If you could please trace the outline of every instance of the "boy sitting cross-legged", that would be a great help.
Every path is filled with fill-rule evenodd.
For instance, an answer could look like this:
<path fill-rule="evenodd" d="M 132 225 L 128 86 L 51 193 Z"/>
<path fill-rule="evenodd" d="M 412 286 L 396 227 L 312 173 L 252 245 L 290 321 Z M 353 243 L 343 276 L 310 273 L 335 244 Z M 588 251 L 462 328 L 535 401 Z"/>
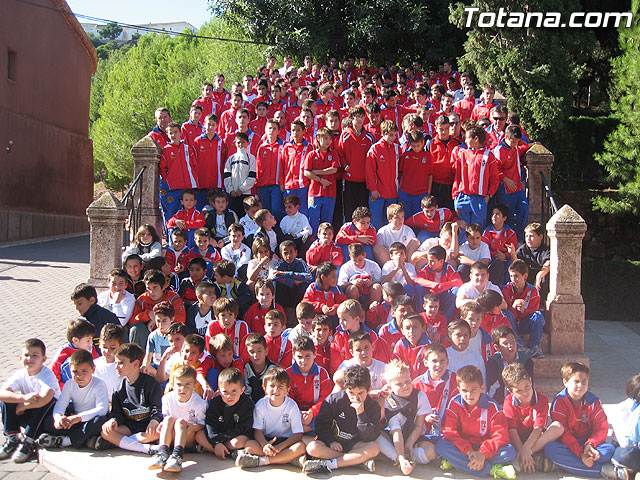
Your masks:
<path fill-rule="evenodd" d="M 516 456 L 515 449 L 509 443 L 507 421 L 499 406 L 484 392 L 484 384 L 481 371 L 469 364 L 457 372 L 457 382 L 460 393 L 451 400 L 444 418 L 443 433 L 445 437 L 436 444 L 436 453 L 444 458 L 443 467 L 448 469 L 452 467 L 474 476 L 485 477 L 490 474 L 495 478 L 515 479 L 515 469 L 509 464 Z"/>
<path fill-rule="evenodd" d="M 65 385 L 53 409 L 52 415 L 45 418 L 44 429 L 47 433 L 43 433 L 37 440 L 38 445 L 42 447 L 68 447 L 81 448 L 87 443 L 94 445 L 101 431 L 102 426 L 107 419 L 106 415 L 109 410 L 109 400 L 106 386 L 103 380 L 94 376 L 95 370 L 94 362 L 90 352 L 79 349 L 71 355 L 69 363 L 72 377 Z"/>
<path fill-rule="evenodd" d="M 346 300 L 346 296 L 338 285 L 338 267 L 334 264 L 327 261 L 319 265 L 316 271 L 316 281 L 308 286 L 306 291 L 303 297 L 303 301 L 309 302 L 314 308 L 317 313 L 326 315 L 336 320 L 334 325 L 337 325 L 337 310 L 340 304 Z"/>
<path fill-rule="evenodd" d="M 31 456 L 35 448 L 34 444 L 45 416 L 49 413 L 60 393 L 59 383 L 54 374 L 44 363 L 47 359 L 45 345 L 40 339 L 32 338 L 24 341 L 19 358 L 24 368 L 14 372 L 0 389 L 0 403 L 2 407 L 5 442 L 0 449 L 0 460 L 4 460 L 10 457 L 16 463 L 26 462 Z M 20 439 L 20 428 L 24 428 L 24 440 Z"/>
<path fill-rule="evenodd" d="M 599 399 L 588 390 L 589 382 L 589 367 L 579 362 L 569 362 L 561 367 L 561 372 L 565 388 L 554 398 L 550 408 L 550 414 L 553 422 L 548 429 L 559 426 L 559 441 L 554 441 L 546 445 L 544 450 L 546 458 L 561 468 L 575 475 L 592 478 L 599 478 L 604 464 L 610 461 L 614 452 L 614 446 L 606 442 L 608 430 L 608 421 Z"/>
<path fill-rule="evenodd" d="M 373 247 L 377 242 L 377 236 L 376 229 L 371 226 L 371 220 L 372 214 L 368 207 L 359 206 L 353 212 L 352 217 L 352 221 L 343 225 L 336 236 L 335 242 L 342 248 L 343 258 L 349 257 L 348 245 L 355 243 L 359 243 L 363 245 L 368 256 L 373 259 L 374 257 Z"/>
<path fill-rule="evenodd" d="M 385 420 L 387 427 L 377 441 L 380 451 L 387 457 L 397 463 L 402 473 L 407 476 L 412 472 L 414 463 L 425 464 L 436 458 L 435 451 L 435 445 L 422 436 L 426 416 L 433 412 L 427 396 L 423 391 L 415 389 L 412 385 L 409 367 L 395 358 L 385 367 L 385 378 L 391 390 L 385 401 Z"/>
<path fill-rule="evenodd" d="M 137 345 L 132 343 L 126 343 L 115 351 L 116 363 L 116 369 L 119 375 L 124 378 L 119 389 L 113 394 L 111 411 L 107 422 L 103 424 L 101 438 L 97 439 L 95 446 L 97 450 L 110 448 L 110 443 L 124 449 L 142 453 L 157 454 L 157 448 L 149 445 L 159 439 L 158 427 L 162 419 L 162 390 L 155 379 L 144 373 L 139 373 L 144 354 L 143 350 Z"/>
<path fill-rule="evenodd" d="M 302 418 L 298 406 L 288 395 L 291 384 L 290 378 L 286 371 L 279 367 L 275 367 L 265 374 L 263 380 L 263 386 L 266 396 L 256 403 L 253 415 L 254 440 L 247 440 L 244 450 L 240 451 L 236 459 L 236 465 L 242 468 L 252 468 L 272 464 L 285 464 L 290 462 L 296 466 L 302 466 L 301 457 L 305 456 L 305 445 L 302 441 L 303 431 Z"/>
<path fill-rule="evenodd" d="M 373 261 L 366 258 L 366 250 L 362 244 L 356 243 L 351 243 L 348 248 L 350 260 L 341 266 L 338 278 L 338 283 L 348 298 L 359 300 L 363 297 L 370 303 L 375 301 L 379 302 L 382 298 L 382 288 L 380 284 L 381 278 L 381 268 Z"/>
<path fill-rule="evenodd" d="M 379 436 L 380 407 L 376 401 L 367 395 L 372 385 L 369 373 L 365 367 L 357 365 L 346 369 L 343 380 L 344 390 L 329 395 L 324 401 L 316 418 L 316 439 L 307 445 L 307 454 L 321 460 L 307 460 L 303 465 L 302 472 L 308 474 L 329 473 L 337 468 L 355 465 L 362 465 L 364 469 L 370 472 L 376 471 L 374 457 L 380 452 L 376 440 Z"/>
<path fill-rule="evenodd" d="M 523 365 L 531 380 L 533 379 L 534 373 L 533 362 L 531 358 L 523 352 L 518 352 L 515 333 L 509 326 L 502 325 L 492 329 L 491 335 L 493 344 L 497 352 L 489 357 L 486 364 L 487 393 L 494 398 L 497 403 L 503 403 L 507 394 L 506 389 L 508 388 L 503 379 L 502 373 L 507 366 L 518 363 Z"/>
<path fill-rule="evenodd" d="M 164 395 L 162 399 L 162 413 L 164 417 L 161 428 L 158 451 L 149 469 L 154 470 L 160 469 L 166 472 L 181 472 L 185 447 L 189 447 L 194 445 L 197 432 L 203 430 L 207 403 L 193 390 L 197 383 L 195 369 L 188 365 L 182 365 L 174 373 L 174 390 Z M 174 446 L 171 454 L 170 449 L 172 442 Z"/>
<path fill-rule="evenodd" d="M 296 402 L 302 413 L 302 424 L 305 432 L 313 432 L 315 427 L 314 420 L 318 413 L 324 400 L 332 391 L 333 383 L 327 371 L 315 362 L 316 354 L 315 346 L 311 337 L 300 337 L 293 343 L 293 357 L 294 363 L 286 369 L 291 379 L 290 397 Z"/>
<path fill-rule="evenodd" d="M 228 458 L 232 451 L 242 449 L 253 434 L 252 427 L 254 403 L 249 396 L 244 394 L 245 388 L 243 382 L 242 372 L 236 368 L 228 368 L 221 371 L 218 380 L 220 394 L 210 401 L 205 418 L 205 429 L 196 433 L 196 440 L 206 451 L 214 453 L 217 457 L 223 459 Z"/>

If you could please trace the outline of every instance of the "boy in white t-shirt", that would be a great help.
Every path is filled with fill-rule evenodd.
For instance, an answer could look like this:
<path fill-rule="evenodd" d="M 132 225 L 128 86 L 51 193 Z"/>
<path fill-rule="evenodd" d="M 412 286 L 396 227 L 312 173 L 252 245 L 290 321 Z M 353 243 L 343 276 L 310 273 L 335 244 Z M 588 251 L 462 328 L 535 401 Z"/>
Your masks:
<path fill-rule="evenodd" d="M 121 325 L 127 325 L 134 311 L 136 298 L 131 293 L 126 290 L 128 278 L 126 271 L 120 268 L 116 268 L 110 271 L 108 278 L 108 289 L 98 294 L 97 299 L 98 304 L 112 312 L 118 317 Z"/>
<path fill-rule="evenodd" d="M 163 301 L 153 306 L 153 311 L 155 318 L 156 329 L 150 333 L 147 340 L 146 349 L 143 365 L 145 373 L 155 377 L 157 367 L 165 350 L 170 347 L 167 335 L 168 329 L 174 320 L 175 312 L 173 305 L 169 302 Z"/>
<path fill-rule="evenodd" d="M 459 261 L 458 272 L 465 283 L 470 280 L 470 271 L 471 267 L 474 263 L 479 261 L 488 265 L 491 260 L 491 254 L 488 244 L 482 241 L 483 229 L 477 224 L 471 224 L 466 227 L 466 242 L 459 246 Z"/>
<path fill-rule="evenodd" d="M 300 198 L 296 195 L 289 195 L 284 198 L 284 205 L 286 214 L 280 222 L 280 227 L 286 238 L 295 242 L 299 257 L 304 259 L 306 256 L 306 252 L 311 244 L 313 237 L 312 232 L 312 228 L 306 215 L 300 212 Z"/>
<path fill-rule="evenodd" d="M 350 260 L 342 265 L 339 272 L 338 280 L 338 284 L 348 298 L 359 300 L 366 305 L 375 301 L 379 302 L 382 300 L 381 273 L 381 267 L 376 263 L 366 258 L 366 252 L 364 246 L 359 243 L 353 243 L 348 246 Z M 361 296 L 366 298 L 361 300 Z"/>
<path fill-rule="evenodd" d="M 389 249 L 393 243 L 400 242 L 406 246 L 406 254 L 409 259 L 413 253 L 417 249 L 420 244 L 413 230 L 404 224 L 404 215 L 405 217 L 404 207 L 400 204 L 395 203 L 387 206 L 387 218 L 389 223 L 378 230 L 377 235 L 377 242 L 373 248 L 375 260 L 381 265 L 383 265 L 390 260 L 390 254 Z"/>
<path fill-rule="evenodd" d="M 334 375 L 334 388 L 333 393 L 337 392 L 343 389 L 343 379 L 345 371 L 352 366 L 359 365 L 365 367 L 369 372 L 371 380 L 371 389 L 369 396 L 375 399 L 383 399 L 387 396 L 383 389 L 386 384 L 384 375 L 385 363 L 376 359 L 373 357 L 374 349 L 370 334 L 361 330 L 354 333 L 349 336 L 349 349 L 353 358 L 342 361 Z"/>
<path fill-rule="evenodd" d="M 307 446 L 302 442 L 303 432 L 303 427 L 301 414 L 297 404 L 288 395 L 291 382 L 290 378 L 286 371 L 279 367 L 273 367 L 264 375 L 262 383 L 266 396 L 257 402 L 253 414 L 254 440 L 247 441 L 244 450 L 239 452 L 236 461 L 236 465 L 242 468 L 252 468 L 272 464 L 283 464 L 290 463 L 301 468 Z"/>
<path fill-rule="evenodd" d="M 449 371 L 456 373 L 461 368 L 468 365 L 472 365 L 478 368 L 482 373 L 483 378 L 486 378 L 486 366 L 480 353 L 470 348 L 471 328 L 469 324 L 463 320 L 457 320 L 452 322 L 448 325 L 447 332 L 451 345 L 446 349 L 449 360 Z"/>
<path fill-rule="evenodd" d="M 236 276 L 245 282 L 247 278 L 247 267 L 252 255 L 251 250 L 244 242 L 243 244 L 245 231 L 244 227 L 238 223 L 234 223 L 228 227 L 228 237 L 231 241 L 221 249 L 221 258 L 232 261 L 236 267 Z"/>
<path fill-rule="evenodd" d="M 410 263 L 406 262 L 407 254 L 406 246 L 400 242 L 396 242 L 391 245 L 389 251 L 391 259 L 383 265 L 381 273 L 381 283 L 384 284 L 392 281 L 397 282 L 404 286 L 405 294 L 413 298 L 415 297 L 415 286 L 414 281 L 416 277 L 416 271 L 414 266 Z"/>
<path fill-rule="evenodd" d="M 193 391 L 196 385 L 196 370 L 188 365 L 181 365 L 174 370 L 173 383 L 173 389 L 162 397 L 162 409 L 163 419 L 159 442 L 158 452 L 154 458 L 154 462 L 149 466 L 150 470 L 162 470 L 166 472 L 181 472 L 185 446 L 194 446 L 196 433 L 204 429 L 205 417 L 208 403 Z M 173 442 L 174 448 L 170 455 L 170 447 Z"/>
<path fill-rule="evenodd" d="M 32 338 L 25 341 L 19 358 L 25 368 L 14 372 L 0 389 L 0 401 L 2 405 L 5 442 L 0 449 L 0 460 L 10 458 L 17 463 L 24 463 L 30 458 L 34 450 L 34 443 L 45 415 L 49 412 L 53 404 L 60 394 L 59 382 L 54 374 L 44 363 L 47 359 L 45 345 L 40 339 Z M 21 441 L 19 436 L 22 426 L 25 439 Z"/>
<path fill-rule="evenodd" d="M 102 356 L 94 360 L 95 370 L 94 376 L 103 380 L 107 388 L 107 393 L 110 400 L 114 391 L 118 389 L 122 380 L 118 375 L 115 368 L 115 357 L 114 352 L 121 346 L 124 336 L 124 329 L 120 325 L 108 324 L 102 328 L 100 335 L 99 345 Z"/>
<path fill-rule="evenodd" d="M 53 409 L 52 415 L 47 417 L 44 422 L 44 429 L 47 433 L 40 435 L 37 441 L 39 446 L 47 448 L 55 448 L 72 446 L 76 448 L 81 448 L 87 443 L 94 445 L 101 431 L 102 425 L 108 420 L 109 400 L 107 393 L 107 388 L 103 380 L 94 376 L 95 368 L 92 354 L 87 350 L 78 349 L 71 355 L 69 363 L 72 378 L 64 384 L 62 392 Z M 73 404 L 73 414 L 68 415 L 66 410 Z"/>
<path fill-rule="evenodd" d="M 489 274 L 488 265 L 482 262 L 478 261 L 471 266 L 470 273 L 470 281 L 462 285 L 458 290 L 456 297 L 456 307 L 460 308 L 466 303 L 474 300 L 478 298 L 482 292 L 486 289 L 494 290 L 502 295 L 501 289 L 489 281 Z M 499 309 L 504 310 L 508 308 L 504 299 Z"/>
<path fill-rule="evenodd" d="M 261 209 L 261 203 L 259 199 L 254 196 L 249 196 L 243 199 L 243 206 L 245 213 L 245 215 L 239 219 L 238 223 L 244 227 L 245 243 L 246 245 L 251 246 L 254 234 L 258 231 L 258 226 L 254 220 L 256 212 Z"/>

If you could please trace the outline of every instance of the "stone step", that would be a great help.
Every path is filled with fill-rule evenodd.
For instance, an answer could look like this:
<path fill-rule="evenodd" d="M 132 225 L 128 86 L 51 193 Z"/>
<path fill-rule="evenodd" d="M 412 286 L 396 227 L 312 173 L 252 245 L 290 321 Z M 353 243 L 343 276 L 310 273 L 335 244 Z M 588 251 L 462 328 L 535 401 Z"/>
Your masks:
<path fill-rule="evenodd" d="M 547 353 L 549 350 L 550 337 L 548 332 L 544 331 L 542 336 L 541 343 L 542 350 Z M 523 334 L 519 336 L 523 341 L 524 345 L 527 345 L 529 340 L 530 335 L 528 334 Z"/>
<path fill-rule="evenodd" d="M 559 377 L 557 378 L 536 378 L 534 386 L 535 390 L 545 395 L 550 402 L 552 402 L 554 397 L 564 388 L 562 381 Z"/>
<path fill-rule="evenodd" d="M 561 375 L 560 371 L 562 366 L 566 363 L 572 361 L 577 361 L 589 365 L 589 358 L 583 355 L 576 354 L 574 355 L 547 355 L 545 357 L 533 359 L 534 365 L 534 377 L 536 381 L 543 378 L 558 379 L 561 383 Z"/>

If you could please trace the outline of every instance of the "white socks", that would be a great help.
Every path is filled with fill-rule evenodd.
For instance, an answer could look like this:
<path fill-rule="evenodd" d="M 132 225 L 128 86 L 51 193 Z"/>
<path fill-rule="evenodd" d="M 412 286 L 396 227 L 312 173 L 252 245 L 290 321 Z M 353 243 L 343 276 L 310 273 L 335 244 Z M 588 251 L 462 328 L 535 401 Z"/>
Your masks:
<path fill-rule="evenodd" d="M 143 453 L 149 453 L 149 445 L 143 444 L 137 440 L 136 434 L 131 436 L 122 438 L 119 444 L 120 448 L 136 452 Z"/>

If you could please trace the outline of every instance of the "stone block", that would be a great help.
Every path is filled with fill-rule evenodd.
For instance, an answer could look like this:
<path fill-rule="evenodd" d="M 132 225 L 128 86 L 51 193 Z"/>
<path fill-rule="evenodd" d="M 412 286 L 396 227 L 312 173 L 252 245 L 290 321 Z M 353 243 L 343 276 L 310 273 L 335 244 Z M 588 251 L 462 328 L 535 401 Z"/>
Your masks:
<path fill-rule="evenodd" d="M 20 238 L 22 240 L 34 238 L 33 233 L 33 214 L 29 212 L 21 212 Z"/>
<path fill-rule="evenodd" d="M 45 215 L 38 213 L 34 213 L 32 220 L 32 232 L 33 238 L 40 238 L 44 236 L 44 224 L 45 220 L 44 219 Z"/>
<path fill-rule="evenodd" d="M 8 211 L 0 211 L 0 243 L 7 242 L 8 240 Z"/>
<path fill-rule="evenodd" d="M 20 240 L 20 232 L 21 228 L 20 224 L 21 220 L 21 216 L 19 212 L 8 212 L 7 231 L 7 241 L 12 242 Z"/>
<path fill-rule="evenodd" d="M 65 232 L 64 227 L 65 229 L 65 223 L 64 216 L 60 215 L 55 215 L 54 218 L 54 235 L 59 236 L 59 235 L 63 235 Z"/>
<path fill-rule="evenodd" d="M 44 217 L 44 221 L 43 236 L 46 237 L 54 236 L 55 234 L 55 217 L 52 215 L 45 215 Z"/>
<path fill-rule="evenodd" d="M 590 362 L 589 357 L 582 355 L 552 355 L 554 354 L 539 358 L 537 357 L 533 359 L 534 371 L 534 376 L 537 385 L 538 379 L 545 378 L 561 378 L 561 373 L 560 375 L 561 367 L 566 363 L 572 361 L 579 361 L 589 366 Z"/>

